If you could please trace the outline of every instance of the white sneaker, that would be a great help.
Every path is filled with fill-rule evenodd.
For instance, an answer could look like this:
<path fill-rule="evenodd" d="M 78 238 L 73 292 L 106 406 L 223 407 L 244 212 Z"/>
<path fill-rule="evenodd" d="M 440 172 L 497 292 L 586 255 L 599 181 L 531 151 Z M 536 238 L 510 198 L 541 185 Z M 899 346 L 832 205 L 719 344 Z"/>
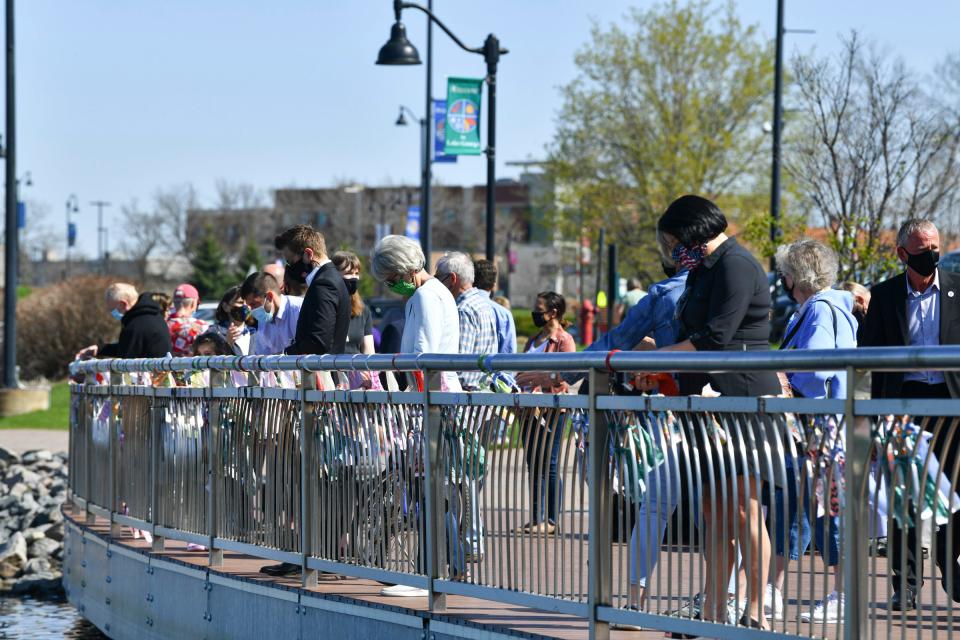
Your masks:
<path fill-rule="evenodd" d="M 380 591 L 381 596 L 394 597 L 427 597 L 429 594 L 428 590 L 420 588 L 404 585 L 393 585 L 395 586 L 385 587 Z"/>
<path fill-rule="evenodd" d="M 615 622 L 610 623 L 610 628 L 614 630 L 633 631 L 643 631 L 645 630 L 642 626 L 631 624 Z M 632 605 L 626 608 L 631 611 L 639 611 L 639 607 Z"/>
<path fill-rule="evenodd" d="M 764 595 L 764 612 L 765 616 L 770 617 L 776 620 L 782 620 L 784 607 L 782 592 L 771 584 L 767 584 Z"/>
<path fill-rule="evenodd" d="M 739 620 L 743 617 L 747 609 L 748 599 L 744 598 L 741 602 L 737 602 L 735 595 L 728 595 L 726 607 L 727 611 L 727 624 L 733 625 L 737 625 Z"/>
<path fill-rule="evenodd" d="M 805 622 L 822 623 L 836 623 L 840 621 L 844 614 L 844 595 L 832 590 L 827 596 L 825 600 L 817 602 L 811 612 L 805 612 L 801 613 L 801 620 Z"/>

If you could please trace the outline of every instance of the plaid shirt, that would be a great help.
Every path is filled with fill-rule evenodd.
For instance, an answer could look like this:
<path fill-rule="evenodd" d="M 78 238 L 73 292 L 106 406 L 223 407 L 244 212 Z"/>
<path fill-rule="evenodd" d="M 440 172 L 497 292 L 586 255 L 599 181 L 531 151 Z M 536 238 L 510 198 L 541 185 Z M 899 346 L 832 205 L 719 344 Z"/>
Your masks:
<path fill-rule="evenodd" d="M 491 307 L 488 293 L 474 287 L 460 294 L 456 300 L 460 325 L 459 353 L 464 354 L 489 355 L 498 353 L 499 344 L 495 312 Z M 483 386 L 488 374 L 481 372 L 462 372 L 458 374 L 462 385 L 465 389 L 478 389 Z"/>

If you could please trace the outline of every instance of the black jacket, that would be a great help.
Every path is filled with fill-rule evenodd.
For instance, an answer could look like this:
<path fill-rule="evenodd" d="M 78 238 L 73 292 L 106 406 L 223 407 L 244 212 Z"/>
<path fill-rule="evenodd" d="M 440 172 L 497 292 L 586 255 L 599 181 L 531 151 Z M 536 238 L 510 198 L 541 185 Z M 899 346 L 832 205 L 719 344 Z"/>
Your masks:
<path fill-rule="evenodd" d="M 122 327 L 118 342 L 103 345 L 98 348 L 98 357 L 126 358 L 165 357 L 171 352 L 172 348 L 169 329 L 159 305 L 146 293 L 140 296 L 136 304 L 124 314 L 121 321 Z"/>
<path fill-rule="evenodd" d="M 678 305 L 678 315 L 681 325 L 681 338 L 689 339 L 698 351 L 769 351 L 770 312 L 771 300 L 767 276 L 759 262 L 733 238 L 728 238 L 693 271 L 688 276 L 684 293 Z M 682 395 L 699 394 L 708 381 L 717 392 L 729 396 L 777 395 L 781 387 L 774 371 L 739 371 L 735 372 L 704 374 L 691 373 L 679 375 Z"/>
<path fill-rule="evenodd" d="M 909 332 L 907 318 L 907 291 L 906 274 L 902 273 L 874 286 L 871 290 L 871 299 L 867 314 L 858 331 L 858 346 L 909 346 Z M 940 291 L 940 345 L 960 344 L 960 275 L 939 269 Z M 873 372 L 872 377 L 872 397 L 877 398 L 900 398 L 904 375 L 902 372 Z M 960 397 L 960 372 L 943 372 L 951 397 Z"/>
<path fill-rule="evenodd" d="M 323 354 L 343 354 L 350 321 L 351 301 L 342 276 L 331 261 L 319 268 L 304 297 L 297 324 L 294 341 L 284 352 L 290 355 Z"/>

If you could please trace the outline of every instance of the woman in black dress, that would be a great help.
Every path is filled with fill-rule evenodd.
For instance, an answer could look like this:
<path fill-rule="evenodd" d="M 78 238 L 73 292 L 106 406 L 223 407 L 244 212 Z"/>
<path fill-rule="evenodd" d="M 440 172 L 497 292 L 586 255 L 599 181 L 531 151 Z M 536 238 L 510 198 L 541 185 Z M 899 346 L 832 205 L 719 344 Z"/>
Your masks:
<path fill-rule="evenodd" d="M 662 350 L 681 351 L 769 351 L 769 314 L 771 300 L 766 272 L 756 259 L 733 238 L 726 235 L 727 219 L 714 203 L 700 196 L 686 195 L 674 201 L 660 218 L 657 227 L 678 266 L 690 271 L 677 311 L 681 327 L 680 342 Z M 703 619 L 727 622 L 727 584 L 734 566 L 737 546 L 750 568 L 749 605 L 740 624 L 768 628 L 763 615 L 762 598 L 769 570 L 771 545 L 761 512 L 761 471 L 766 468 L 763 451 L 767 449 L 764 423 L 754 416 L 725 420 L 720 433 L 710 415 L 688 416 L 685 431 L 699 461 L 704 523 L 705 554 L 707 582 L 702 613 Z M 724 396 L 746 396 L 779 395 L 781 388 L 775 371 L 740 372 L 679 374 L 681 395 L 700 395 L 707 384 Z M 732 512 L 736 494 L 736 513 Z"/>

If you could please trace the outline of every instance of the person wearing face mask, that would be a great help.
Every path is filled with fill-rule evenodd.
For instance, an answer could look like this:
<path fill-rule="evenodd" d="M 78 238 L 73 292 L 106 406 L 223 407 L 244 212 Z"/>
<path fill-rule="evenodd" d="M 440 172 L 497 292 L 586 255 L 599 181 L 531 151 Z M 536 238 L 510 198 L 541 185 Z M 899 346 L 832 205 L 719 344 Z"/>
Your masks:
<path fill-rule="evenodd" d="M 330 258 L 343 277 L 351 298 L 351 316 L 344 353 L 349 355 L 362 354 L 369 355 L 375 353 L 373 336 L 372 315 L 369 308 L 364 303 L 358 291 L 361 264 L 358 256 L 352 252 L 344 251 L 338 251 Z"/>
<path fill-rule="evenodd" d="M 239 293 L 244 302 L 251 310 L 251 314 L 257 321 L 257 331 L 254 335 L 252 347 L 250 351 L 250 355 L 281 355 L 294 339 L 303 301 L 303 297 L 283 295 L 277 278 L 266 272 L 256 272 L 248 276 L 242 284 Z"/>
<path fill-rule="evenodd" d="M 767 274 L 756 258 L 725 232 L 729 223 L 717 204 L 697 195 L 685 195 L 672 202 L 658 220 L 657 229 L 664 239 L 677 266 L 689 272 L 684 292 L 677 304 L 680 329 L 677 344 L 661 347 L 661 351 L 769 351 L 771 299 Z M 700 492 L 705 529 L 716 532 L 704 547 L 706 583 L 701 616 L 706 621 L 724 621 L 728 618 L 727 593 L 729 577 L 736 562 L 736 544 L 754 568 L 746 611 L 738 622 L 742 626 L 769 629 L 761 604 L 770 564 L 770 537 L 763 522 L 760 496 L 767 487 L 758 478 L 770 464 L 780 463 L 764 454 L 748 456 L 743 453 L 752 448 L 750 443 L 766 439 L 769 423 L 758 417 L 719 443 L 681 413 L 684 436 L 697 451 L 702 466 L 709 458 L 713 470 L 725 469 L 726 480 L 704 472 Z M 718 373 L 682 373 L 678 376 L 681 395 L 700 395 L 707 385 L 724 396 L 777 396 L 782 392 L 778 377 L 774 371 L 738 371 Z M 717 497 L 716 484 L 726 481 L 726 495 L 737 494 L 736 500 L 720 501 Z"/>
<path fill-rule="evenodd" d="M 873 286 L 870 303 L 858 337 L 859 346 L 931 346 L 960 344 L 960 275 L 939 269 L 940 236 L 936 226 L 928 219 L 909 219 L 898 229 L 896 255 L 905 268 L 904 272 Z M 938 370 L 909 372 L 872 372 L 872 398 L 944 399 L 960 397 L 960 373 Z M 909 527 L 905 535 L 895 519 L 889 547 L 894 593 L 890 605 L 895 612 L 916 609 L 916 596 L 922 583 L 917 576 L 916 542 L 915 538 L 917 527 Z M 952 514 L 949 525 L 941 525 L 936 535 L 936 562 L 941 572 L 941 585 L 954 601 L 960 602 L 960 568 L 956 557 L 960 550 L 960 512 Z M 932 450 L 943 469 L 954 469 L 960 452 L 960 438 L 942 434 L 933 438 Z M 925 429 L 931 430 L 942 421 L 933 417 L 922 421 Z M 953 558 L 947 558 L 948 542 L 952 542 Z M 952 570 L 952 584 L 948 583 L 948 569 Z"/>
<path fill-rule="evenodd" d="M 307 225 L 297 225 L 283 232 L 275 238 L 275 246 L 282 254 L 286 262 L 285 273 L 293 282 L 306 284 L 307 288 L 303 301 L 293 342 L 286 348 L 285 353 L 290 355 L 323 354 L 343 354 L 350 320 L 350 296 L 343 278 L 327 256 L 325 240 L 322 233 Z"/>
<path fill-rule="evenodd" d="M 164 317 L 164 313 L 149 293 L 139 295 L 132 285 L 124 283 L 112 283 L 106 290 L 105 301 L 108 312 L 122 325 L 118 341 L 114 343 L 92 345 L 75 354 L 77 359 L 102 358 L 123 358 L 164 357 L 170 354 L 172 347 L 169 331 Z"/>
<path fill-rule="evenodd" d="M 452 294 L 440 281 L 425 270 L 426 259 L 418 242 L 403 236 L 388 234 L 377 243 L 371 262 L 371 275 L 394 293 L 407 298 L 400 352 L 406 354 L 436 353 L 441 354 L 459 354 L 460 334 L 460 321 L 456 303 Z M 456 372 L 437 372 L 423 382 L 430 390 L 459 391 L 461 387 Z M 381 595 L 392 597 L 425 597 L 429 593 L 424 589 L 403 585 L 392 585 L 381 590 Z M 416 463 L 408 457 L 421 454 L 416 450 L 402 453 L 398 468 L 408 468 Z M 422 442 L 421 426 L 415 423 L 407 436 L 413 442 Z M 432 420 L 439 420 L 438 409 L 432 406 Z M 417 381 L 411 385 L 413 391 L 421 390 Z"/>

